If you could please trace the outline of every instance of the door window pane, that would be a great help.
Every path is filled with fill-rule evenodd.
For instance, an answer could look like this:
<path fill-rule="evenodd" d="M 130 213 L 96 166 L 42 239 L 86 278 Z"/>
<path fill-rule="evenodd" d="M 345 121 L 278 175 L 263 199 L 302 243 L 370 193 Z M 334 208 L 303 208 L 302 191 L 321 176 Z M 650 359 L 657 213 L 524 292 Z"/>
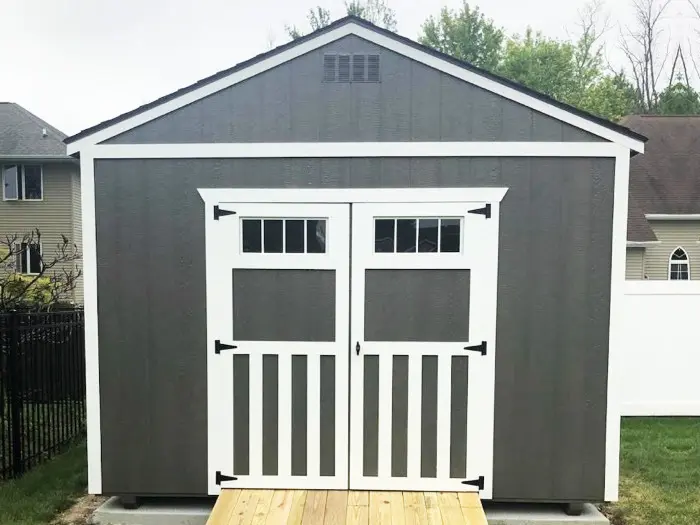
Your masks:
<path fill-rule="evenodd" d="M 397 235 L 396 252 L 416 252 L 416 219 L 397 219 Z"/>
<path fill-rule="evenodd" d="M 379 253 L 394 252 L 395 226 L 395 219 L 375 219 L 375 252 Z"/>
<path fill-rule="evenodd" d="M 42 171 L 40 166 L 36 165 L 23 165 L 24 179 L 24 198 L 28 200 L 42 200 Z"/>
<path fill-rule="evenodd" d="M 321 219 L 309 219 L 307 222 L 307 253 L 326 253 L 326 221 Z"/>
<path fill-rule="evenodd" d="M 243 252 L 248 253 L 260 253 L 262 250 L 262 221 L 259 219 L 243 219 L 242 224 Z"/>
<path fill-rule="evenodd" d="M 283 220 L 273 219 L 264 221 L 264 253 L 283 253 Z"/>
<path fill-rule="evenodd" d="M 14 200 L 18 199 L 19 192 L 18 189 L 18 166 L 14 165 L 3 166 L 3 177 L 4 199 L 9 200 Z"/>
<path fill-rule="evenodd" d="M 287 253 L 304 253 L 305 246 L 304 237 L 304 220 L 288 220 L 285 221 L 285 244 L 286 242 L 285 251 Z"/>
<path fill-rule="evenodd" d="M 440 224 L 440 252 L 451 252 L 453 253 L 460 252 L 460 240 L 461 236 L 460 221 L 459 219 L 441 219 Z"/>
<path fill-rule="evenodd" d="M 438 219 L 419 219 L 418 246 L 418 252 L 438 252 Z"/>

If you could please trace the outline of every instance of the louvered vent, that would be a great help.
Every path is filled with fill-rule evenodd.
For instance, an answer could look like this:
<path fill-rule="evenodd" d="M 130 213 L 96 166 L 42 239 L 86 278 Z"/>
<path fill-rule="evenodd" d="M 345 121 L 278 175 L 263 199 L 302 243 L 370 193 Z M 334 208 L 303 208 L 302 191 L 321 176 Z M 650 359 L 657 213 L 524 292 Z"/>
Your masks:
<path fill-rule="evenodd" d="M 380 82 L 380 57 L 376 54 L 325 54 L 323 65 L 323 78 L 324 82 L 330 82 L 347 83 L 352 82 L 356 83 L 375 82 Z"/>

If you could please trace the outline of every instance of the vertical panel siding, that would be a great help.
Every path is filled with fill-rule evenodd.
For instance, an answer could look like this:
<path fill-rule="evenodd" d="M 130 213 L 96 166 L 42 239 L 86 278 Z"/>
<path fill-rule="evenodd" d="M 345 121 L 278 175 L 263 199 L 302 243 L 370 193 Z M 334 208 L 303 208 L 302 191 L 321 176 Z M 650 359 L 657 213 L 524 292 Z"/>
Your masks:
<path fill-rule="evenodd" d="M 644 262 L 645 248 L 641 247 L 635 248 L 628 247 L 626 251 L 626 280 L 640 280 L 645 278 Z"/>
<path fill-rule="evenodd" d="M 646 247 L 644 254 L 644 271 L 647 279 L 658 280 L 668 280 L 668 266 L 671 253 L 679 246 L 685 250 L 689 258 L 690 266 L 690 276 L 692 280 L 700 279 L 700 231 L 700 221 L 650 221 L 650 224 L 660 243 Z"/>
<path fill-rule="evenodd" d="M 262 471 L 264 475 L 277 475 L 278 471 L 278 389 L 279 377 L 278 356 L 274 355 L 263 355 L 262 404 L 262 434 L 264 438 L 262 445 Z M 283 373 L 289 372 L 283 369 Z"/>
<path fill-rule="evenodd" d="M 421 477 L 436 477 L 437 473 L 437 392 L 438 356 L 422 356 L 422 381 L 421 404 Z"/>
<path fill-rule="evenodd" d="M 249 355 L 234 355 L 233 360 L 233 394 L 234 404 L 232 408 L 234 416 L 233 457 L 234 463 L 233 468 L 234 474 L 249 475 L 249 462 L 250 396 Z"/>
<path fill-rule="evenodd" d="M 463 357 L 453 356 L 451 360 L 450 439 L 450 478 L 466 478 L 467 440 L 467 418 L 469 357 Z"/>
<path fill-rule="evenodd" d="M 319 447 L 320 461 L 320 476 L 331 476 L 335 475 L 335 463 L 336 459 L 335 440 L 335 431 L 336 413 L 335 409 L 336 401 L 336 377 L 335 356 L 324 355 L 320 357 L 320 439 Z M 338 454 L 347 454 L 346 450 L 339 450 Z"/>
<path fill-rule="evenodd" d="M 73 239 L 82 253 L 82 220 L 81 197 L 81 178 L 77 168 L 72 177 L 72 208 L 73 230 Z M 74 295 L 75 301 L 81 305 L 83 302 L 83 277 L 81 276 L 78 280 Z M 82 261 L 77 262 L 82 266 Z"/>
<path fill-rule="evenodd" d="M 38 228 L 41 233 L 41 240 L 44 257 L 48 259 L 57 255 L 57 248 L 63 234 L 81 249 L 80 223 L 76 226 L 76 219 L 80 221 L 80 216 L 75 217 L 76 194 L 75 183 L 79 166 L 71 164 L 43 164 L 43 201 L 3 201 L 0 187 L 0 235 L 29 234 L 33 229 Z M 76 266 L 81 266 L 81 260 L 56 266 L 55 271 L 68 270 Z M 66 298 L 67 300 L 82 299 L 82 278 L 75 293 Z M 79 186 L 77 196 L 79 205 Z"/>
<path fill-rule="evenodd" d="M 363 411 L 363 476 L 378 476 L 378 438 L 379 398 L 378 394 L 379 390 L 379 356 L 373 355 L 365 355 L 364 360 Z"/>
<path fill-rule="evenodd" d="M 407 474 L 407 443 L 408 421 L 408 356 L 395 355 L 393 359 L 392 370 L 392 391 L 391 405 L 392 409 L 391 434 L 391 476 L 404 478 Z M 388 400 L 379 400 L 383 403 Z"/>
<path fill-rule="evenodd" d="M 296 475 L 303 476 L 307 475 L 307 388 L 308 371 L 307 367 L 308 359 L 306 355 L 292 355 L 292 386 L 291 403 L 292 409 L 291 458 L 291 471 L 292 475 Z"/>

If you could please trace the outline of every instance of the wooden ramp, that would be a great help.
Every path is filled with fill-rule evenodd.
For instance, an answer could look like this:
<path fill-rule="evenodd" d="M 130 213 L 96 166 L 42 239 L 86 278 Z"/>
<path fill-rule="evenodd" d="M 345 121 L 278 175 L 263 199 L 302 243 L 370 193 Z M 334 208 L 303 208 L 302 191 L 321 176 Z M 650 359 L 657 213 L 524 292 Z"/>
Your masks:
<path fill-rule="evenodd" d="M 478 493 L 397 492 L 274 490 L 223 489 L 206 525 L 431 525 L 488 525 L 485 516 Z"/>

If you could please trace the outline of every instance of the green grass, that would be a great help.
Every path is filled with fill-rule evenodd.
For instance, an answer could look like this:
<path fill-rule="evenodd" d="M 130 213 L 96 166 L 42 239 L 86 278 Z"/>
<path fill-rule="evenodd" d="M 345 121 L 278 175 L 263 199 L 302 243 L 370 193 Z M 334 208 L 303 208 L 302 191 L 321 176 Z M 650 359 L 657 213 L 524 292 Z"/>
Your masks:
<path fill-rule="evenodd" d="M 0 483 L 0 525 L 45 525 L 51 522 L 59 512 L 69 507 L 76 497 L 84 493 L 87 483 L 86 445 L 82 442 L 50 461 L 35 468 L 19 479 Z"/>
<path fill-rule="evenodd" d="M 620 502 L 607 507 L 606 511 L 616 525 L 700 525 L 700 418 L 669 418 L 624 418 L 622 424 Z"/>

